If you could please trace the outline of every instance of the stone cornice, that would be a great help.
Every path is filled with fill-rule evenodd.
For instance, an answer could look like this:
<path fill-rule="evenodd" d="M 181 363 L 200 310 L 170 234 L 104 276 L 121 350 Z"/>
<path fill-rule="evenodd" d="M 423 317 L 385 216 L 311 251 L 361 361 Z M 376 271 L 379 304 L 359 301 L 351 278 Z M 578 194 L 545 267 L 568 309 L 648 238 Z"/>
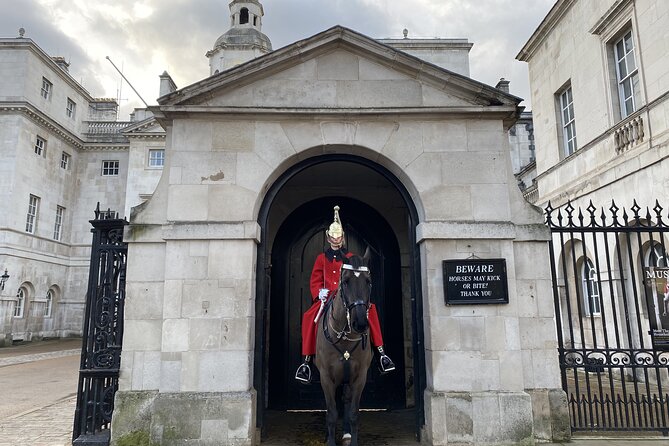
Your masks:
<path fill-rule="evenodd" d="M 632 4 L 632 0 L 617 0 L 609 9 L 597 22 L 590 30 L 590 33 L 597 35 L 600 35 L 604 33 L 609 25 L 617 19 L 626 9 L 626 8 Z"/>
<path fill-rule="evenodd" d="M 531 59 L 544 40 L 556 26 L 564 15 L 577 0 L 558 0 L 539 25 L 527 42 L 516 56 L 516 60 L 527 62 Z"/>
<path fill-rule="evenodd" d="M 0 39 L 0 48 L 21 49 L 27 49 L 40 59 L 45 64 L 51 68 L 53 72 L 63 79 L 66 83 L 85 97 L 87 101 L 94 101 L 90 93 L 73 78 L 68 72 L 64 70 L 43 50 L 30 38 L 14 38 L 8 39 Z"/>
<path fill-rule="evenodd" d="M 84 142 L 79 136 L 66 129 L 57 122 L 42 112 L 36 107 L 26 101 L 21 102 L 0 102 L 0 113 L 19 113 L 25 115 L 34 122 L 52 132 L 63 140 L 79 149 L 83 148 Z"/>
<path fill-rule="evenodd" d="M 455 239 L 486 239 L 509 240 L 525 241 L 550 240 L 550 232 L 546 226 L 542 224 L 515 224 L 511 222 L 487 222 L 465 221 L 446 222 L 444 221 L 430 221 L 420 223 L 416 229 L 416 240 L 418 243 L 432 239 L 440 240 Z"/>
<path fill-rule="evenodd" d="M 118 151 L 120 152 L 129 150 L 129 144 L 116 144 L 94 143 L 86 143 L 81 150 L 84 151 Z"/>
<path fill-rule="evenodd" d="M 408 49 L 431 49 L 438 48 L 441 50 L 446 50 L 450 49 L 457 50 L 471 50 L 474 44 L 466 40 L 468 39 L 420 39 L 408 38 L 406 39 L 378 39 L 379 42 L 397 49 L 403 50 Z"/>
<path fill-rule="evenodd" d="M 254 240 L 256 244 L 260 242 L 261 234 L 260 227 L 256 221 L 244 221 L 240 222 L 171 222 L 164 224 L 153 224 L 131 223 L 124 228 L 124 241 L 128 242 L 151 243 L 161 243 L 171 240 Z"/>
<path fill-rule="evenodd" d="M 516 122 L 523 108 L 510 105 L 486 106 L 431 107 L 383 108 L 283 108 L 273 107 L 227 107 L 192 105 L 175 105 L 171 106 L 155 106 L 149 108 L 159 121 L 163 121 L 164 127 L 173 119 L 180 117 L 199 115 L 219 118 L 223 116 L 230 118 L 239 117 L 246 120 L 250 114 L 259 117 L 269 117 L 273 119 L 289 119 L 297 117 L 303 117 L 325 119 L 375 119 L 381 117 L 389 118 L 407 116 L 414 118 L 428 118 L 438 116 L 447 116 L 451 118 L 472 118 L 473 114 L 476 118 L 499 119 L 503 120 L 505 128 L 508 128 Z"/>
<path fill-rule="evenodd" d="M 149 108 L 160 119 L 164 118 L 166 114 L 212 114 L 220 115 L 224 114 L 245 115 L 251 114 L 262 115 L 284 115 L 288 116 L 299 115 L 338 116 L 367 116 L 390 115 L 433 115 L 437 114 L 462 115 L 507 115 L 511 114 L 519 116 L 517 107 L 505 105 L 495 106 L 466 106 L 444 107 L 411 107 L 401 108 L 397 107 L 383 108 L 376 107 L 364 108 L 359 107 L 351 108 L 335 108 L 263 107 L 235 107 L 192 105 L 175 105 L 173 106 L 154 106 Z"/>
<path fill-rule="evenodd" d="M 128 134 L 125 136 L 129 139 L 138 139 L 142 140 L 159 139 L 163 140 L 167 137 L 164 133 L 160 134 L 161 133 L 150 133 L 146 132 L 148 133 L 136 133 Z"/>

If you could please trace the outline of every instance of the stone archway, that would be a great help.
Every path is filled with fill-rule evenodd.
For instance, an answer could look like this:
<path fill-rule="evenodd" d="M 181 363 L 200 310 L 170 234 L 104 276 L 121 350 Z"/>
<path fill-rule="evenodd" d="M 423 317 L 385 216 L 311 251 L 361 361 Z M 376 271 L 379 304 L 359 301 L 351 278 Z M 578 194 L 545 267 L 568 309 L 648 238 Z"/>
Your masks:
<path fill-rule="evenodd" d="M 291 408 L 314 408 L 313 397 L 321 390 L 317 384 L 308 389 L 293 389 L 290 380 L 291 368 L 296 367 L 300 358 L 294 351 L 295 340 L 281 340 L 281 333 L 297 333 L 295 323 L 301 315 L 299 310 L 286 310 L 295 299 L 285 295 L 296 292 L 299 279 L 282 281 L 284 277 L 290 277 L 300 269 L 286 264 L 291 261 L 286 250 L 297 250 L 302 253 L 294 262 L 311 262 L 309 250 L 321 250 L 323 241 L 318 239 L 324 226 L 332 217 L 332 204 L 341 201 L 344 224 L 348 222 L 354 244 L 365 242 L 378 245 L 379 238 L 394 238 L 395 247 L 385 246 L 379 248 L 397 258 L 395 263 L 388 261 L 386 275 L 395 278 L 383 280 L 395 290 L 388 293 L 388 302 L 401 306 L 386 312 L 384 334 L 386 344 L 391 345 L 403 371 L 389 380 L 395 380 L 390 387 L 406 389 L 399 398 L 368 397 L 367 406 L 385 409 L 410 408 L 416 423 L 412 435 L 424 424 L 422 396 L 425 379 L 424 353 L 422 349 L 423 328 L 421 318 L 415 316 L 422 313 L 420 294 L 420 271 L 418 249 L 415 243 L 415 230 L 418 220 L 415 208 L 402 184 L 382 166 L 357 156 L 337 154 L 311 158 L 295 166 L 276 181 L 267 194 L 259 215 L 262 237 L 258 252 L 254 384 L 258 394 L 258 427 L 265 428 L 265 408 L 287 408 L 287 397 L 292 396 Z M 390 324 L 402 326 L 394 330 L 389 328 Z M 370 384 L 372 394 L 378 383 Z M 384 389 L 382 377 L 379 389 Z"/>

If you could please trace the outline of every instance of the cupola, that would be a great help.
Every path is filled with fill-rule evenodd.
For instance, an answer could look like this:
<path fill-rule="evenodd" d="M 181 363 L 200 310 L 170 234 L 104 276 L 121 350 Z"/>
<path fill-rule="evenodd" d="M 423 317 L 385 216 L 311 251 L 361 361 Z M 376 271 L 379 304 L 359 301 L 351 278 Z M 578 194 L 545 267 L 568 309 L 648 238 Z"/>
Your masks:
<path fill-rule="evenodd" d="M 234 0 L 229 3 L 230 15 L 230 29 L 216 40 L 213 49 L 206 54 L 210 62 L 210 75 L 216 74 L 272 51 L 271 43 L 268 37 L 261 32 L 264 13 L 263 7 L 259 0 Z"/>

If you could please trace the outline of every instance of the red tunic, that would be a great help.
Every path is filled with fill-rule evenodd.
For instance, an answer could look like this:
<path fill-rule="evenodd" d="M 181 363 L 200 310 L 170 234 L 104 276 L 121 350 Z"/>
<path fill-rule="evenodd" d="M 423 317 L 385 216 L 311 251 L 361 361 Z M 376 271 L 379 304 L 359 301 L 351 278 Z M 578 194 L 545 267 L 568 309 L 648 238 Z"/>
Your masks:
<path fill-rule="evenodd" d="M 316 352 L 316 337 L 318 324 L 314 323 L 314 320 L 317 315 L 320 308 L 320 301 L 318 298 L 320 288 L 325 288 L 329 290 L 328 296 L 328 300 L 332 298 L 336 292 L 339 282 L 343 262 L 340 255 L 335 255 L 331 261 L 325 253 L 321 253 L 317 257 L 314 264 L 310 280 L 310 289 L 312 302 L 312 306 L 304 313 L 302 320 L 302 355 L 314 355 Z M 368 317 L 370 328 L 370 336 L 372 345 L 376 347 L 384 345 L 377 312 L 374 304 L 372 303 L 369 310 Z M 352 252 L 343 254 L 348 258 L 352 256 Z"/>

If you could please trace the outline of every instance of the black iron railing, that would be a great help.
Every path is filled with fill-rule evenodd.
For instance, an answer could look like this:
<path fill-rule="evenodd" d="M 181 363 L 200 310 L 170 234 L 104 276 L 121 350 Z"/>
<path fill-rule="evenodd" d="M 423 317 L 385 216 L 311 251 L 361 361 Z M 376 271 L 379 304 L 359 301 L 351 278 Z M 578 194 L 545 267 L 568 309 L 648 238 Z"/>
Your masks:
<path fill-rule="evenodd" d="M 123 230 L 127 222 L 110 211 L 99 211 L 99 203 L 95 213 L 95 220 L 91 220 L 93 237 L 88 288 L 86 300 L 82 349 L 79 377 L 77 404 L 75 414 L 73 436 L 73 445 L 108 445 L 115 393 L 118 388 L 118 383 L 123 331 L 123 313 L 125 293 L 125 276 L 127 252 L 127 244 L 123 242 Z"/>
<path fill-rule="evenodd" d="M 654 207 L 643 210 L 635 201 L 629 212 L 613 203 L 607 210 L 596 208 L 592 203 L 585 209 L 577 209 L 570 203 L 557 210 L 550 205 L 545 209 L 547 222 L 553 234 L 550 250 L 562 384 L 568 398 L 572 430 L 651 430 L 669 434 L 669 316 L 662 303 L 667 285 L 665 274 L 669 274 L 667 251 L 669 231 L 669 217 L 657 201 Z"/>

